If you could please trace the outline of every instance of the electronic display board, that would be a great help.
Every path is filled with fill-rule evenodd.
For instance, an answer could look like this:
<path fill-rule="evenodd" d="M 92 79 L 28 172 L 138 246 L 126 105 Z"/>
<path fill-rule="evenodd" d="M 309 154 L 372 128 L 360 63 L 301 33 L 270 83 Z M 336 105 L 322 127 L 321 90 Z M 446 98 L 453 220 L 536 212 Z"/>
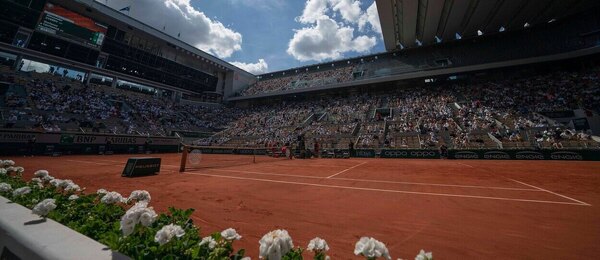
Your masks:
<path fill-rule="evenodd" d="M 107 31 L 107 26 L 101 24 L 96 22 L 90 18 L 81 15 L 54 4 L 46 3 L 45 7 L 40 20 L 36 28 L 39 31 L 69 39 L 91 47 L 99 48 L 101 46 Z"/>

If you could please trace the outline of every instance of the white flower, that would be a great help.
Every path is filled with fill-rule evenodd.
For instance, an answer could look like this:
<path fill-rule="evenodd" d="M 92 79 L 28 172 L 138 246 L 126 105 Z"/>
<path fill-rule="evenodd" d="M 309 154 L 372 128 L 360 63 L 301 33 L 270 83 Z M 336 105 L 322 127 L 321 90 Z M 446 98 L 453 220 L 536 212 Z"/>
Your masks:
<path fill-rule="evenodd" d="M 287 254 L 293 247 L 293 242 L 287 231 L 277 229 L 279 230 L 274 230 L 266 234 L 260 239 L 259 244 L 260 244 L 259 251 L 259 258 L 277 259 L 281 259 L 283 255 Z"/>
<path fill-rule="evenodd" d="M 47 170 L 39 170 L 34 173 L 35 178 L 36 177 L 41 178 L 48 176 L 49 174 Z"/>
<path fill-rule="evenodd" d="M 240 260 L 251 260 L 251 258 L 249 257 L 245 257 Z"/>
<path fill-rule="evenodd" d="M 150 208 L 145 208 L 143 212 L 141 213 L 140 218 L 140 222 L 142 225 L 147 227 L 151 225 L 154 223 L 158 216 L 151 206 Z"/>
<path fill-rule="evenodd" d="M 112 204 L 122 202 L 123 199 L 120 193 L 112 191 L 114 192 L 109 192 L 104 195 L 101 199 L 101 202 L 105 204 Z"/>
<path fill-rule="evenodd" d="M 355 255 L 361 255 L 367 258 L 376 258 L 383 257 L 387 259 L 391 259 L 389 252 L 386 246 L 381 242 L 373 238 L 363 237 L 356 243 L 354 251 Z"/>
<path fill-rule="evenodd" d="M 41 216 L 45 216 L 51 211 L 57 207 L 54 199 L 46 199 L 36 205 L 32 210 L 32 213 Z"/>
<path fill-rule="evenodd" d="M 7 173 L 14 172 L 16 171 L 15 167 L 11 166 L 10 166 L 6 168 Z"/>
<path fill-rule="evenodd" d="M 172 224 L 171 224 L 164 226 L 156 233 L 155 238 L 155 242 L 157 242 L 161 245 L 163 245 L 169 242 L 170 242 L 173 237 L 177 237 L 179 238 L 186 234 L 185 233 L 185 232 L 180 226 Z"/>
<path fill-rule="evenodd" d="M 3 162 L 3 166 L 12 166 L 16 163 L 12 160 L 4 160 Z"/>
<path fill-rule="evenodd" d="M 156 212 L 154 211 L 152 207 L 147 207 L 147 202 L 143 201 L 138 202 L 132 207 L 122 216 L 120 224 L 121 226 L 121 230 L 125 236 L 130 235 L 134 231 L 136 224 L 140 223 L 144 226 L 148 227 L 156 220 L 157 216 Z"/>
<path fill-rule="evenodd" d="M 221 236 L 226 240 L 232 241 L 233 240 L 239 240 L 243 237 L 237 233 L 235 229 L 231 228 L 227 228 L 229 229 L 224 230 L 221 232 Z"/>
<path fill-rule="evenodd" d="M 0 192 L 10 192 L 12 189 L 11 185 L 6 183 L 0 183 Z"/>
<path fill-rule="evenodd" d="M 49 182 L 55 179 L 55 178 L 49 175 L 46 176 L 41 179 L 45 182 Z"/>
<path fill-rule="evenodd" d="M 59 187 L 64 189 L 65 188 L 66 188 L 71 185 L 75 185 L 75 183 L 71 180 L 69 179 L 65 179 L 67 180 L 64 180 L 60 183 Z"/>
<path fill-rule="evenodd" d="M 149 203 L 151 199 L 150 193 L 144 190 L 133 190 L 131 194 L 127 200 L 127 202 L 130 202 L 134 200 L 139 201 L 145 201 Z"/>
<path fill-rule="evenodd" d="M 325 252 L 329 250 L 329 247 L 326 241 L 325 240 L 318 237 L 316 237 L 310 241 L 307 247 L 308 250 L 311 251 L 323 251 Z"/>
<path fill-rule="evenodd" d="M 81 189 L 79 185 L 73 183 L 69 183 L 65 188 L 65 191 L 70 192 L 77 192 L 81 191 Z"/>
<path fill-rule="evenodd" d="M 14 171 L 18 174 L 22 174 L 24 172 L 24 168 L 19 166 L 17 167 L 13 167 L 13 171 Z"/>
<path fill-rule="evenodd" d="M 56 187 L 57 188 L 61 187 L 62 186 L 64 181 L 60 179 L 52 179 L 51 181 L 50 179 L 50 184 Z"/>
<path fill-rule="evenodd" d="M 432 252 L 425 252 L 422 248 L 419 253 L 415 258 L 415 260 L 431 260 L 433 259 Z"/>
<path fill-rule="evenodd" d="M 13 192 L 13 196 L 21 196 L 27 194 L 31 192 L 31 188 L 26 186 L 27 187 L 22 187 L 14 190 Z"/>
<path fill-rule="evenodd" d="M 0 168 L 0 176 L 5 176 L 7 174 L 7 170 L 3 168 Z"/>
<path fill-rule="evenodd" d="M 208 244 L 209 249 L 214 249 L 217 243 L 211 236 L 206 236 L 208 237 L 204 237 L 199 244 L 201 246 L 205 244 Z"/>
<path fill-rule="evenodd" d="M 108 193 L 108 191 L 104 189 L 98 189 L 96 193 L 99 195 L 103 195 Z"/>
<path fill-rule="evenodd" d="M 40 183 L 43 181 L 39 178 L 32 178 L 31 181 L 35 183 Z"/>
<path fill-rule="evenodd" d="M 123 233 L 124 236 L 127 236 L 133 233 L 134 230 L 136 225 L 136 219 L 131 217 L 126 214 L 121 218 L 120 225 L 120 229 Z"/>
<path fill-rule="evenodd" d="M 70 196 L 69 196 L 68 200 L 72 201 L 75 200 L 76 200 L 80 197 L 76 195 L 72 195 Z"/>

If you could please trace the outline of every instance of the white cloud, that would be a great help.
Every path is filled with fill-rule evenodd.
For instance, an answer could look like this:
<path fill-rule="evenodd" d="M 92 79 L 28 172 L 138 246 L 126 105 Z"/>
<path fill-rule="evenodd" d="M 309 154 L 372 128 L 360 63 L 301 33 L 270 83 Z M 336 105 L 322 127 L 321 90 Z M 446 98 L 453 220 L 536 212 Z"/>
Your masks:
<path fill-rule="evenodd" d="M 255 75 L 263 74 L 268 72 L 268 63 L 263 59 L 259 59 L 257 63 L 252 63 L 234 62 L 230 62 L 231 64 L 240 68 Z"/>
<path fill-rule="evenodd" d="M 310 27 L 306 27 L 296 31 L 293 37 L 290 41 L 287 52 L 299 61 L 307 61 L 311 60 L 320 61 L 327 59 L 338 59 L 342 57 L 343 53 L 350 51 L 361 52 L 365 52 L 371 49 L 376 43 L 375 37 L 369 37 L 364 35 L 354 38 L 354 28 L 346 26 L 341 26 L 330 18 L 324 17 L 316 21 L 316 25 Z"/>
<path fill-rule="evenodd" d="M 316 21 L 324 16 L 328 9 L 328 0 L 308 0 L 305 5 L 302 15 L 295 20 L 305 24 L 318 22 Z"/>
<path fill-rule="evenodd" d="M 346 22 L 355 23 L 358 21 L 362 11 L 360 5 L 360 1 L 356 0 L 330 0 L 333 7 L 333 11 L 339 12 L 342 16 L 342 17 Z"/>
<path fill-rule="evenodd" d="M 361 2 L 358 0 L 307 0 L 306 4 L 301 16 L 297 17 L 296 21 L 309 26 L 296 30 L 288 45 L 287 53 L 300 61 L 322 61 L 328 59 L 338 59 L 344 56 L 343 54 L 350 51 L 364 53 L 370 51 L 377 43 L 376 37 L 365 35 L 354 35 L 356 26 L 358 26 L 359 32 L 366 33 L 365 29 L 367 24 L 371 25 L 371 29 L 381 35 L 381 30 L 376 6 L 374 2 L 365 12 L 361 8 Z M 340 22 L 336 21 L 337 13 L 341 16 Z"/>
<path fill-rule="evenodd" d="M 134 18 L 143 22 L 159 30 L 165 29 L 165 33 L 176 37 L 180 33 L 180 39 L 202 50 L 210 53 L 222 58 L 230 57 L 234 52 L 241 50 L 242 36 L 240 33 L 226 27 L 220 22 L 210 18 L 204 13 L 196 9 L 190 4 L 190 0 L 135 0 L 133 3 L 126 0 L 112 0 L 107 2 L 109 6 L 117 10 L 127 6 L 131 5 L 131 10 L 128 14 Z M 98 0 L 105 5 L 104 0 Z"/>
<path fill-rule="evenodd" d="M 378 13 L 376 2 L 373 2 L 372 5 L 367 8 L 366 12 L 361 15 L 358 21 L 359 29 L 360 31 L 364 31 L 365 25 L 369 24 L 370 25 L 372 30 L 376 32 L 382 37 L 382 33 L 381 26 L 379 18 Z"/>

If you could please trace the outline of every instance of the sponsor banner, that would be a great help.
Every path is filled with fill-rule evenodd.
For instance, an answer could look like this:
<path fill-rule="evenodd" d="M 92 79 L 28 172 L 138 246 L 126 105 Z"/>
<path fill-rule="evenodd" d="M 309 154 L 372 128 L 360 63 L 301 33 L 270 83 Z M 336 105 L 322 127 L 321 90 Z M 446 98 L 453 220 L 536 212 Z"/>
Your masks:
<path fill-rule="evenodd" d="M 371 149 L 356 149 L 358 150 L 354 150 L 354 157 L 371 158 L 375 158 L 376 154 L 375 150 Z"/>
<path fill-rule="evenodd" d="M 5 143 L 26 143 L 35 136 L 37 140 L 37 133 L 29 133 L 9 132 L 2 132 L 0 135 L 0 142 Z"/>
<path fill-rule="evenodd" d="M 179 145 L 180 143 L 180 139 L 178 138 L 158 138 L 150 137 L 148 141 L 150 145 Z"/>
<path fill-rule="evenodd" d="M 148 175 L 156 173 L 160 171 L 161 162 L 161 158 L 129 158 L 125 167 L 122 173 L 122 176 L 127 177 L 131 177 L 144 175 Z"/>
<path fill-rule="evenodd" d="M 87 134 L 51 133 L 41 133 L 21 131 L 0 131 L 0 143 L 27 143 L 31 138 L 35 137 L 37 143 L 46 143 L 63 144 L 67 145 L 72 144 L 106 144 L 108 140 L 112 144 L 119 145 L 143 145 L 147 142 L 151 145 L 179 145 L 179 138 L 173 137 L 150 137 L 121 135 L 109 135 Z"/>
<path fill-rule="evenodd" d="M 202 147 L 204 148 L 200 148 L 201 152 L 207 154 L 229 154 L 250 155 L 254 155 L 252 154 L 261 155 L 266 155 L 267 153 L 267 149 L 259 149 L 237 148 L 216 148 Z"/>
<path fill-rule="evenodd" d="M 0 131 L 0 143 L 26 143 L 35 136 L 36 140 L 36 143 L 58 143 L 60 135 L 55 133 L 45 133 L 13 131 Z"/>
<path fill-rule="evenodd" d="M 480 155 L 478 152 L 474 151 L 451 151 L 450 149 L 449 154 L 449 158 L 456 159 L 481 159 Z"/>
<path fill-rule="evenodd" d="M 165 152 L 177 152 L 180 142 L 179 138 L 171 137 L 146 137 L 140 136 L 118 135 L 85 134 L 73 133 L 42 133 L 31 131 L 4 130 L 0 132 L 0 148 L 0 155 L 10 155 L 25 154 L 33 152 L 33 154 L 47 154 L 51 153 L 70 154 L 96 154 L 104 152 L 106 149 L 107 139 L 111 143 L 110 148 L 111 152 L 120 153 Z M 33 151 L 29 150 L 28 141 L 32 139 L 34 136 L 36 140 Z M 53 147 L 52 151 L 47 151 L 45 147 Z"/>
<path fill-rule="evenodd" d="M 233 154 L 233 148 L 229 149 L 230 148 L 201 148 L 202 153 L 209 154 Z"/>
<path fill-rule="evenodd" d="M 96 135 L 76 134 L 62 134 L 60 140 L 60 144 L 106 144 L 109 140 L 111 144 L 120 145 L 144 145 L 147 141 L 149 145 L 179 145 L 179 138 L 158 138 L 135 136 L 121 136 L 117 135 L 113 136 Z"/>
<path fill-rule="evenodd" d="M 76 134 L 61 134 L 61 144 L 106 144 L 109 140 L 111 144 L 143 144 L 149 139 L 145 137 L 123 136 L 106 136 L 98 135 Z"/>
<path fill-rule="evenodd" d="M 596 161 L 600 160 L 600 150 L 583 149 L 579 150 L 551 150 L 545 149 L 543 150 L 449 150 L 449 158 L 454 159 L 482 159 L 505 160 L 579 160 Z"/>
<path fill-rule="evenodd" d="M 513 158 L 517 160 L 545 160 L 545 156 L 544 155 L 541 151 L 536 151 L 526 150 L 524 151 L 516 151 Z"/>
<path fill-rule="evenodd" d="M 555 160 L 584 160 L 584 154 L 579 151 L 547 151 L 546 155 L 548 159 Z"/>
<path fill-rule="evenodd" d="M 422 149 L 414 150 L 388 150 L 386 149 L 381 151 L 380 156 L 382 158 L 427 158 L 431 159 L 438 158 L 439 160 L 440 156 L 439 151 L 435 150 L 426 150 Z"/>
<path fill-rule="evenodd" d="M 506 160 L 512 159 L 511 158 L 511 157 L 508 153 L 504 151 L 497 150 L 495 151 L 485 151 L 483 154 L 483 159 Z"/>

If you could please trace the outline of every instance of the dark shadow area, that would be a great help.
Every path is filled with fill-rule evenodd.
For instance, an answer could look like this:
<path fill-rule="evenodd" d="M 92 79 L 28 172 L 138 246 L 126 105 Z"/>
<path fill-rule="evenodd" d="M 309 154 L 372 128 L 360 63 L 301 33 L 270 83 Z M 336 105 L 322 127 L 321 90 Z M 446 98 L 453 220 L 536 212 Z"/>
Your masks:
<path fill-rule="evenodd" d="M 41 218 L 43 219 L 33 220 L 29 221 L 24 223 L 24 225 L 32 225 L 44 223 L 46 222 L 46 218 Z"/>

